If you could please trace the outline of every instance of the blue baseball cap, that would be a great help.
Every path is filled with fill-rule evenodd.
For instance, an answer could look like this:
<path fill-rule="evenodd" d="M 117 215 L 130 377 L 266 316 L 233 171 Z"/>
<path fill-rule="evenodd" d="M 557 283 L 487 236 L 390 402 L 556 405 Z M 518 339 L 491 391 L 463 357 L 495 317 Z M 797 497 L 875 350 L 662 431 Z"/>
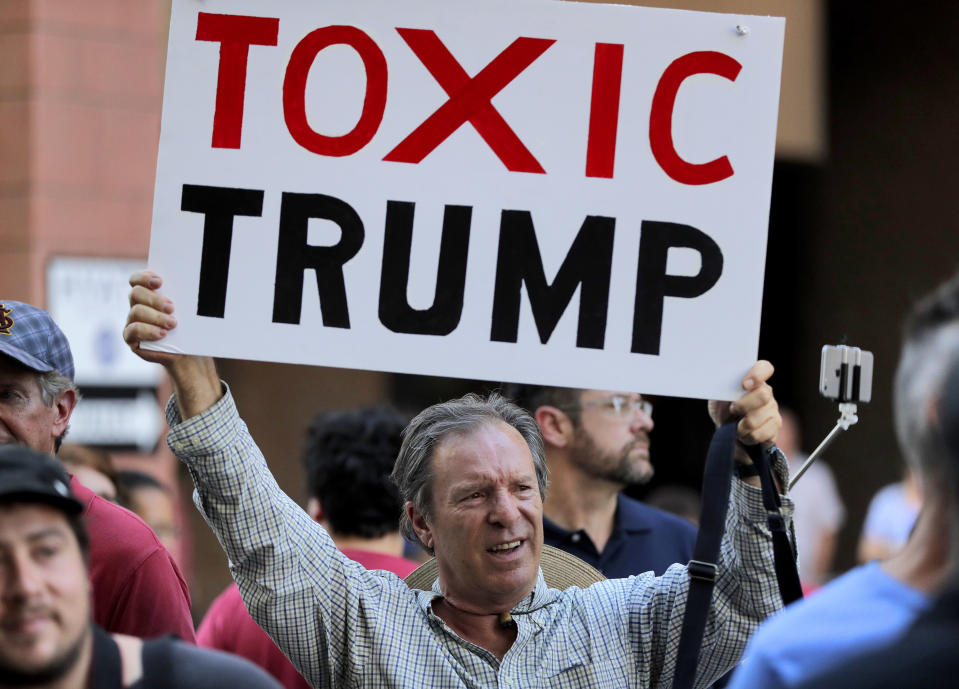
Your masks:
<path fill-rule="evenodd" d="M 73 381 L 74 377 L 74 364 L 69 344 L 64 334 L 45 310 L 25 303 L 9 300 L 0 300 L 0 353 L 13 359 L 29 369 L 42 373 L 56 371 Z"/>

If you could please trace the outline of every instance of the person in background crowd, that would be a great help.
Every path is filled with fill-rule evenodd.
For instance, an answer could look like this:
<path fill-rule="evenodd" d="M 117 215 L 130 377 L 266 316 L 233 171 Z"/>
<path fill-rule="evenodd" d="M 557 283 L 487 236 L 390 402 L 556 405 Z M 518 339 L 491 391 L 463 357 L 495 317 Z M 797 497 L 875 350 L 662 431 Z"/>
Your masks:
<path fill-rule="evenodd" d="M 544 543 L 576 555 L 610 578 L 626 577 L 648 571 L 661 575 L 671 564 L 688 562 L 692 557 L 697 529 L 687 521 L 628 497 L 621 492 L 626 486 L 646 483 L 653 475 L 649 434 L 653 428 L 652 403 L 635 393 L 630 393 L 512 384 L 505 384 L 502 392 L 535 418 L 543 438 L 551 486 L 549 495 L 544 504 Z"/>
<path fill-rule="evenodd" d="M 325 528 L 337 546 L 346 556 L 367 568 L 387 570 L 401 577 L 407 576 L 419 564 L 401 557 L 404 544 L 399 531 L 399 520 L 402 504 L 390 474 L 401 444 L 401 434 L 407 420 L 398 413 L 384 409 L 365 409 L 356 411 L 328 412 L 317 415 L 307 429 L 303 460 L 307 474 L 309 494 L 307 510 L 311 518 Z M 236 653 L 260 665 L 289 689 L 306 689 L 310 687 L 285 656 L 251 618 L 234 583 L 215 600 L 198 629 L 197 640 L 199 645 Z"/>
<path fill-rule="evenodd" d="M 120 487 L 124 506 L 138 515 L 154 532 L 176 561 L 182 556 L 182 546 L 180 530 L 176 520 L 176 508 L 173 494 L 169 488 L 151 475 L 140 471 L 122 470 L 117 473 L 117 480 Z"/>
<path fill-rule="evenodd" d="M 681 517 L 698 528 L 701 510 L 701 498 L 698 491 L 685 485 L 677 484 L 667 484 L 658 487 L 649 492 L 644 499 L 645 504 Z"/>
<path fill-rule="evenodd" d="M 920 486 L 912 470 L 906 466 L 903 481 L 888 485 L 879 490 L 870 502 L 859 543 L 857 555 L 860 562 L 864 563 L 874 560 L 886 560 L 904 547 L 917 520 L 922 501 Z"/>
<path fill-rule="evenodd" d="M 392 573 L 367 570 L 338 551 L 328 533 L 279 489 L 210 359 L 142 349 L 140 343 L 159 341 L 176 325 L 173 302 L 155 291 L 163 284 L 156 274 L 143 270 L 131 276 L 130 310 L 123 338 L 140 357 L 166 366 L 175 392 L 167 407 L 169 446 L 187 466 L 196 486 L 195 501 L 231 559 L 233 573 L 253 618 L 269 633 L 314 687 L 349 686 L 419 687 L 544 686 L 620 689 L 625 686 L 668 686 L 672 678 L 689 583 L 687 567 L 673 564 L 661 578 L 650 573 L 564 590 L 547 588 L 540 567 L 543 539 L 542 504 L 549 482 L 536 420 L 497 394 L 484 398 L 470 396 L 429 407 L 409 423 L 392 475 L 405 502 L 401 526 L 435 554 L 439 577 L 430 591 L 413 590 Z M 744 477 L 733 480 L 716 582 L 697 671 L 701 687 L 735 664 L 754 625 L 781 607 L 765 511 L 749 457 L 736 453 Z M 736 421 L 740 441 L 770 448 L 781 423 L 768 380 L 774 369 L 760 360 L 741 379 L 743 395 L 733 403 L 712 403 L 711 410 L 717 422 Z M 785 461 L 776 453 L 773 469 L 781 488 L 787 479 Z M 791 501 L 784 497 L 786 527 L 790 523 Z"/>
<path fill-rule="evenodd" d="M 70 480 L 72 493 L 85 505 L 84 518 L 90 534 L 90 574 L 93 587 L 93 621 L 108 631 L 144 637 L 173 633 L 188 641 L 195 640 L 187 585 L 178 567 L 154 534 L 135 514 L 98 496 L 75 479 Z M 52 455 L 59 449 L 78 398 L 74 382 L 74 364 L 68 340 L 47 312 L 32 305 L 10 300 L 0 300 L 0 443 L 18 443 Z"/>
<path fill-rule="evenodd" d="M 81 515 L 85 506 L 69 492 L 70 477 L 53 457 L 20 445 L 0 446 L 0 688 L 63 689 L 149 688 L 176 689 L 277 689 L 277 684 L 263 671 L 242 659 L 202 649 L 167 636 L 147 642 L 132 636 L 107 633 L 91 621 L 88 536 Z"/>
<path fill-rule="evenodd" d="M 833 473 L 821 456 L 810 467 L 790 491 L 797 505 L 794 515 L 794 523 L 798 550 L 800 579 L 804 589 L 807 593 L 820 586 L 828 580 L 835 552 L 838 533 L 845 518 L 845 508 L 838 491 Z M 781 409 L 783 425 L 776 443 L 789 459 L 790 473 L 794 476 L 808 457 L 802 450 L 802 438 L 799 418 L 791 409 Z"/>
<path fill-rule="evenodd" d="M 959 273 L 914 306 L 905 323 L 903 345 L 893 390 L 895 428 L 900 450 L 920 482 L 925 500 L 912 536 L 900 552 L 882 563 L 875 562 L 856 568 L 762 625 L 750 642 L 741 665 L 732 678 L 731 689 L 795 687 L 816 674 L 842 664 L 866 650 L 883 645 L 902 632 L 928 606 L 930 594 L 941 587 L 949 566 L 949 544 L 959 536 L 955 519 L 957 485 L 951 478 L 956 470 L 955 461 L 944 449 L 941 429 L 936 422 L 934 410 L 945 375 L 959 354 Z"/>
<path fill-rule="evenodd" d="M 959 636 L 959 529 L 954 529 L 949 547 L 949 580 L 942 595 L 905 633 L 890 644 L 859 656 L 810 681 L 803 689 L 899 689 L 903 687 L 921 687 L 925 689 L 954 689 L 959 671 L 959 656 L 956 652 L 956 640 Z M 959 357 L 957 357 L 942 389 L 942 396 L 936 406 L 935 421 L 941 431 L 946 450 L 951 458 L 951 472 L 940 477 L 955 486 L 959 480 Z M 952 523 L 959 524 L 959 504 L 953 503 Z"/>
<path fill-rule="evenodd" d="M 116 472 L 111 457 L 106 451 L 84 445 L 72 443 L 63 443 L 56 455 L 68 471 L 83 485 L 101 497 L 112 502 L 120 502 L 117 489 Z"/>

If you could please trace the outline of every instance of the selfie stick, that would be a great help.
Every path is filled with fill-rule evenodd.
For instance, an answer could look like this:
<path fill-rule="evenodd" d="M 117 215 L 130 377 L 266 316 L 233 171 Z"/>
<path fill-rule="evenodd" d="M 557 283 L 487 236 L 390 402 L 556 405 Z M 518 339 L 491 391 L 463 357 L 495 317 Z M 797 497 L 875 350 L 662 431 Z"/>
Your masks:
<path fill-rule="evenodd" d="M 862 367 L 862 351 L 857 347 L 848 347 L 840 344 L 841 356 L 841 362 L 838 370 L 839 380 L 837 400 L 839 404 L 840 417 L 835 426 L 808 458 L 794 476 L 789 480 L 788 489 L 792 489 L 795 484 L 815 461 L 821 453 L 836 439 L 841 431 L 845 431 L 858 422 L 857 409 L 857 404 L 860 400 L 860 390 Z M 850 353 L 852 353 L 854 361 L 850 362 Z"/>
<path fill-rule="evenodd" d="M 808 458 L 794 476 L 789 480 L 788 489 L 792 489 L 795 484 L 815 461 L 818 457 L 838 436 L 841 431 L 845 431 L 858 422 L 857 407 L 856 403 L 844 402 L 839 404 L 840 417 L 835 426 Z"/>

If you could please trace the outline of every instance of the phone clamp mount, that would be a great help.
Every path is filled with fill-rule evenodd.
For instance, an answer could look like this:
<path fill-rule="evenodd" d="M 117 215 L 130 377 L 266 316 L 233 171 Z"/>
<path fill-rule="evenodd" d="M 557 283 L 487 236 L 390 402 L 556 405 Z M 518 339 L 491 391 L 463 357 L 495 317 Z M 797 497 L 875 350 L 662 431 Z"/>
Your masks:
<path fill-rule="evenodd" d="M 872 353 L 859 348 L 844 345 L 832 346 L 826 345 L 822 349 L 820 380 L 820 391 L 823 396 L 837 401 L 840 416 L 833 428 L 789 481 L 788 488 L 792 489 L 795 484 L 828 446 L 842 433 L 858 422 L 857 404 L 870 402 L 871 396 L 873 361 Z"/>

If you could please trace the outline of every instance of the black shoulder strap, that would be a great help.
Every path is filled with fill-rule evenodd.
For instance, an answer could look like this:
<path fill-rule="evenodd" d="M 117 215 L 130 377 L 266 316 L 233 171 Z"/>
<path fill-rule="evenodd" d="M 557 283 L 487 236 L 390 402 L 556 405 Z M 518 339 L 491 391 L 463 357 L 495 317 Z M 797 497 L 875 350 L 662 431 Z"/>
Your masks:
<path fill-rule="evenodd" d="M 693 686 L 698 665 L 698 659 L 717 573 L 717 562 L 725 524 L 732 478 L 737 431 L 735 422 L 730 422 L 717 429 L 710 444 L 704 472 L 700 524 L 692 560 L 687 565 L 690 581 L 684 620 L 677 655 L 672 689 L 688 689 Z M 802 597 L 793 551 L 786 533 L 784 520 L 779 512 L 780 500 L 773 481 L 769 464 L 762 449 L 756 446 L 747 449 L 759 473 L 769 525 L 772 530 L 776 573 L 780 591 L 785 604 Z"/>
<path fill-rule="evenodd" d="M 178 669 L 173 660 L 173 652 L 177 637 L 171 634 L 144 642 L 142 654 L 143 666 L 143 682 L 142 689 L 166 689 L 173 686 L 174 673 Z"/>
<path fill-rule="evenodd" d="M 693 553 L 694 557 L 687 565 L 690 581 L 673 682 L 673 689 L 687 689 L 693 686 L 698 662 L 698 657 L 716 576 L 716 563 L 724 530 L 732 477 L 736 436 L 736 424 L 728 423 L 716 430 L 709 448 L 704 471 L 700 525 Z"/>
<path fill-rule="evenodd" d="M 803 597 L 800 581 L 796 564 L 796 552 L 789 540 L 784 520 L 780 511 L 781 501 L 773 479 L 770 465 L 766 453 L 758 445 L 746 446 L 747 452 L 758 471 L 761 483 L 764 506 L 767 512 L 767 522 L 773 538 L 774 560 L 777 582 L 784 605 L 787 605 Z"/>
<path fill-rule="evenodd" d="M 90 689 L 122 689 L 122 663 L 118 645 L 108 633 L 96 625 L 92 625 L 93 643 L 93 653 L 90 674 Z"/>

